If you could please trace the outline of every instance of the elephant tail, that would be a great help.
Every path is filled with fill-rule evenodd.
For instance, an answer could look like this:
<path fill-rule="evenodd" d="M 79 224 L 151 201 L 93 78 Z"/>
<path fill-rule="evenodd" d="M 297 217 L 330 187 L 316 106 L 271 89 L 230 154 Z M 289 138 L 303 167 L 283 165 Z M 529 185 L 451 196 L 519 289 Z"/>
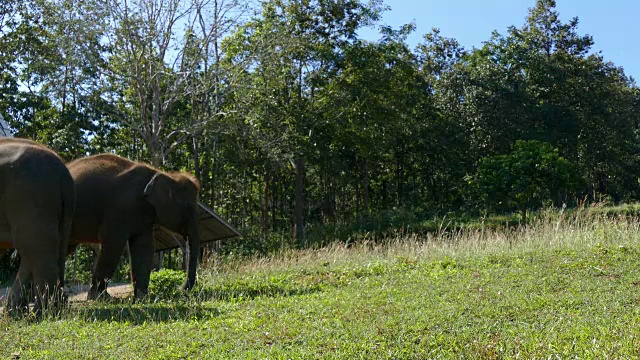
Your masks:
<path fill-rule="evenodd" d="M 64 286 L 64 276 L 65 262 L 68 251 L 72 228 L 72 223 L 76 202 L 76 193 L 75 184 L 65 165 L 60 181 L 61 185 L 61 206 L 59 220 L 59 267 L 60 272 L 59 277 L 61 286 Z"/>

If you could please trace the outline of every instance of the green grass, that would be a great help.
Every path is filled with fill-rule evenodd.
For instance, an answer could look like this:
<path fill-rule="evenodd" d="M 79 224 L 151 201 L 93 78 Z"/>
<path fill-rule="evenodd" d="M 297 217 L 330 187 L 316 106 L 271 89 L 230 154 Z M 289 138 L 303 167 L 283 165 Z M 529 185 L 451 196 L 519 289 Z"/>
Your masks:
<path fill-rule="evenodd" d="M 50 316 L 41 321 L 0 319 L 0 354 L 20 353 L 22 359 L 40 358 L 115 359 L 234 358 L 245 359 L 380 358 L 411 359 L 434 358 L 630 358 L 640 357 L 640 227 L 629 218 L 577 213 L 545 215 L 529 227 L 506 230 L 480 229 L 395 239 L 383 244 L 335 245 L 315 251 L 287 252 L 268 258 L 219 262 L 206 265 L 200 273 L 201 288 L 192 295 L 164 302 L 133 304 L 127 301 L 116 303 L 88 303 L 70 308 L 58 317 Z"/>

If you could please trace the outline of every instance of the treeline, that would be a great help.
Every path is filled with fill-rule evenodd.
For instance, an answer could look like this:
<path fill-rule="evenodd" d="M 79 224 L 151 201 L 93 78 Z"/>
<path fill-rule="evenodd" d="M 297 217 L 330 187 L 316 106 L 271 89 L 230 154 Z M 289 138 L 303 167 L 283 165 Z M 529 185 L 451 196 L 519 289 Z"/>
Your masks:
<path fill-rule="evenodd" d="M 565 23 L 559 19 L 554 0 L 537 0 L 522 24 L 493 34 L 481 48 L 468 49 L 434 29 L 413 49 L 405 41 L 415 27 L 412 23 L 397 29 L 379 25 L 385 6 L 381 1 L 337 0 L 267 0 L 252 8 L 240 0 L 27 0 L 0 4 L 0 112 L 19 136 L 36 139 L 52 147 L 69 159 L 97 152 L 113 152 L 169 169 L 192 170 L 202 183 L 201 200 L 242 230 L 252 245 L 264 251 L 283 245 L 305 245 L 314 229 L 352 223 L 381 214 L 408 214 L 424 218 L 451 211 L 522 211 L 548 205 L 607 199 L 617 201 L 638 199 L 640 174 L 638 124 L 640 117 L 640 92 L 633 79 L 595 50 L 593 38 L 579 33 L 577 18 Z M 378 41 L 361 40 L 357 32 L 367 25 L 381 29 Z"/>

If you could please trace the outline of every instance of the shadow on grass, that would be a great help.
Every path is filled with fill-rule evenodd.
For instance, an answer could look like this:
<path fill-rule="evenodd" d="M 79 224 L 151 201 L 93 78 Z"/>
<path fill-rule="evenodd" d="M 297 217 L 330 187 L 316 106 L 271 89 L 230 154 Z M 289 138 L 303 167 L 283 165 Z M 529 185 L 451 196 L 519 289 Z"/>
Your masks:
<path fill-rule="evenodd" d="M 212 303 L 212 301 L 227 302 L 246 301 L 261 297 L 281 297 L 298 296 L 318 292 L 322 290 L 320 286 L 309 286 L 301 288 L 296 288 L 271 284 L 251 284 L 251 286 L 235 286 L 231 288 L 227 287 L 202 288 L 187 294 L 182 293 L 170 299 L 142 302 L 133 302 L 131 298 L 120 299 L 114 298 L 105 302 L 78 303 L 74 307 L 73 313 L 87 321 L 107 321 L 126 322 L 136 325 L 148 322 L 168 322 L 184 320 L 200 320 L 213 318 L 222 315 L 220 304 Z"/>
<path fill-rule="evenodd" d="M 287 286 L 268 284 L 252 284 L 248 286 L 235 286 L 231 287 L 225 286 L 221 286 L 207 287 L 197 290 L 192 296 L 197 299 L 203 301 L 227 301 L 250 300 L 257 298 L 264 297 L 272 298 L 298 296 L 316 293 L 322 291 L 321 286 L 317 285 L 301 287 Z"/>
<path fill-rule="evenodd" d="M 218 316 L 222 313 L 219 307 L 209 304 L 186 302 L 133 303 L 129 301 L 124 301 L 117 303 L 101 303 L 81 304 L 75 310 L 78 316 L 88 321 L 109 321 L 126 322 L 137 325 L 147 322 L 169 322 L 183 320 L 198 320 L 214 318 Z"/>

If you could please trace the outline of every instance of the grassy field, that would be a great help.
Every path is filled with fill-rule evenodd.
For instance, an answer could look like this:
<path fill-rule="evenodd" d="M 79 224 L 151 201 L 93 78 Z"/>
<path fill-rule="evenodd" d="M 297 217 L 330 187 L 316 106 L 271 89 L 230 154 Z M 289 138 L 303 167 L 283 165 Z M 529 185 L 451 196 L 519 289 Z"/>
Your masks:
<path fill-rule="evenodd" d="M 87 303 L 71 307 L 60 316 L 48 317 L 44 321 L 0 319 L 0 354 L 6 358 L 15 353 L 22 359 L 40 358 L 115 359 L 238 358 L 243 359 L 384 358 L 407 359 L 440 358 L 634 358 L 640 355 L 640 233 L 638 224 L 629 218 L 578 214 L 566 215 L 550 214 L 526 228 L 498 231 L 481 229 L 396 239 L 383 244 L 363 243 L 346 248 L 339 245 L 313 251 L 289 252 L 268 258 L 207 264 L 200 274 L 201 289 L 189 297 L 144 304 L 118 303 Z"/>

